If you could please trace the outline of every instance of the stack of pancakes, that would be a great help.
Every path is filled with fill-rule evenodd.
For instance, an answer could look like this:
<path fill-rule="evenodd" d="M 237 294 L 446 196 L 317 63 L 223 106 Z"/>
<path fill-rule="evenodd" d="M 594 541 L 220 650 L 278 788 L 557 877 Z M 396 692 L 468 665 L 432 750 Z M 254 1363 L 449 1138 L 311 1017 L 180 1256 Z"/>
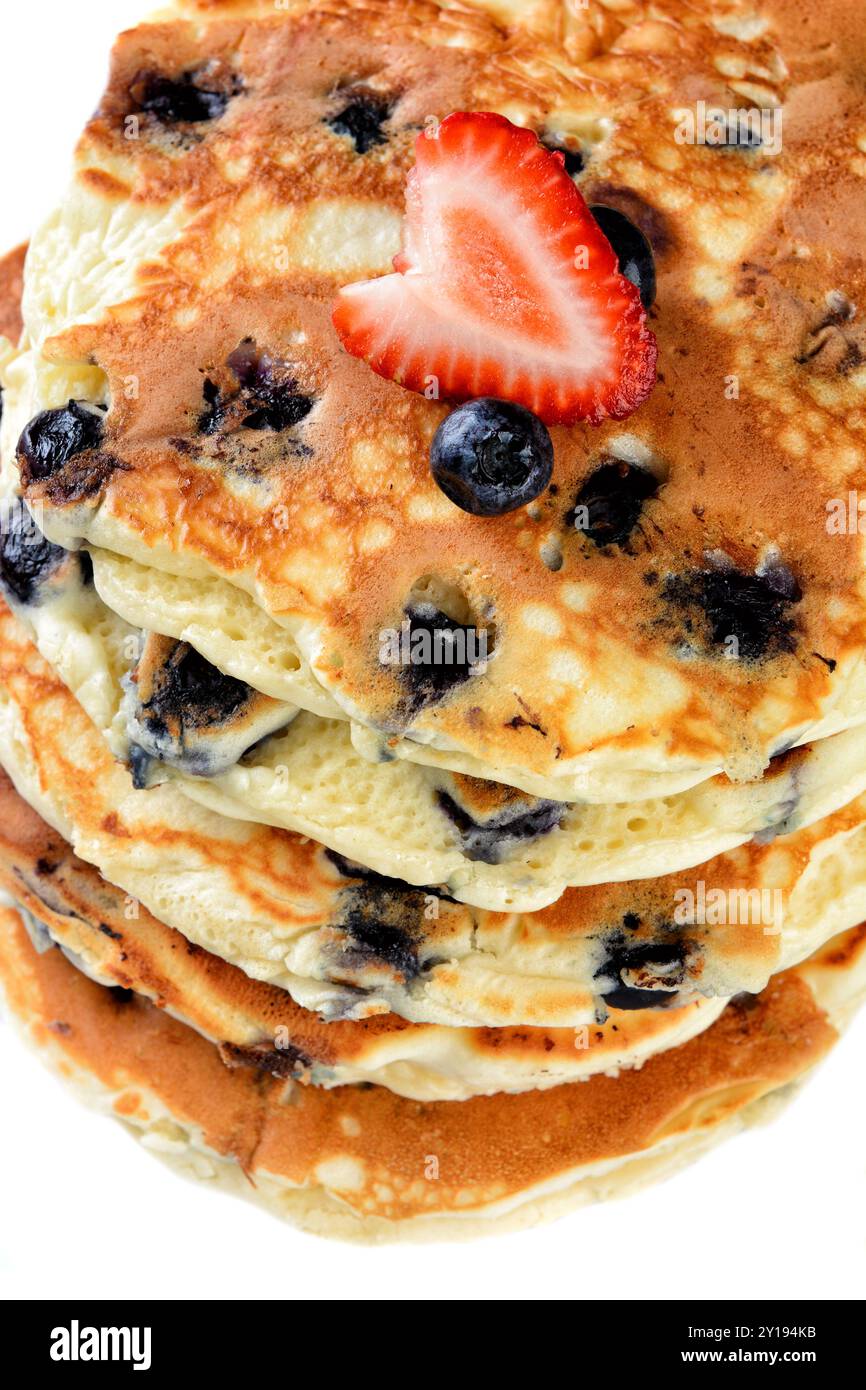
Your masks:
<path fill-rule="evenodd" d="M 661 1175 L 762 1114 L 829 1050 L 866 983 L 866 591 L 856 487 L 864 471 L 866 262 L 855 239 L 866 209 L 866 103 L 859 74 L 866 28 L 854 0 L 814 8 L 797 0 L 620 0 L 615 4 L 329 0 L 184 0 L 117 41 L 108 88 L 81 140 L 73 183 L 31 245 L 0 268 L 3 528 L 0 555 L 0 881 L 0 975 L 11 1012 L 65 1075 L 188 1173 L 253 1195 L 307 1228 L 347 1237 L 454 1235 L 523 1223 Z M 554 483 L 534 504 L 498 518 L 474 517 L 449 503 L 429 476 L 429 441 L 451 407 L 382 379 L 341 349 L 329 316 L 341 285 L 389 271 L 400 241 L 406 179 L 419 129 L 452 111 L 497 111 L 561 151 L 586 200 L 622 211 L 652 243 L 658 279 L 659 384 L 629 421 L 553 428 Z M 698 104 L 785 113 L 784 140 L 701 143 L 677 136 Z M 486 661 L 402 659 L 444 630 L 484 635 Z M 38 449 L 26 445 L 31 421 L 55 411 Z M 581 497 L 592 500 L 589 526 L 573 522 Z"/>

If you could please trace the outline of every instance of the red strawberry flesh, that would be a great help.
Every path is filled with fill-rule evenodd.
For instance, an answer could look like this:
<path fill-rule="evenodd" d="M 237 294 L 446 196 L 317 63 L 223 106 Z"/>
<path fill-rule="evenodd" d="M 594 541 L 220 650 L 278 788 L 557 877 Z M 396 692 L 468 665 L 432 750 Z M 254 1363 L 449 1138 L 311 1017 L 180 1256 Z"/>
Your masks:
<path fill-rule="evenodd" d="M 546 150 L 532 133 L 492 113 L 455 113 L 442 122 L 434 135 L 422 134 L 416 142 L 416 162 L 408 177 L 404 244 L 392 274 L 346 286 L 338 295 L 333 320 L 344 347 L 379 374 L 413 390 L 457 400 L 490 395 L 523 404 L 550 425 L 625 418 L 647 398 L 655 382 L 656 348 L 637 289 L 617 271 L 617 258 L 565 168 L 562 154 Z"/>

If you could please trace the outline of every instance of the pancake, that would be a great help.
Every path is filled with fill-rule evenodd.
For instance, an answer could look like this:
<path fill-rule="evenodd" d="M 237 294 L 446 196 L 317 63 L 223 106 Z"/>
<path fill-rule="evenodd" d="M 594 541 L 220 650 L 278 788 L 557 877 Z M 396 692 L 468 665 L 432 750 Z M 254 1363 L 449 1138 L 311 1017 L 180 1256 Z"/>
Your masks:
<path fill-rule="evenodd" d="M 533 1224 L 589 1200 L 621 1194 L 648 1180 L 666 1175 L 720 1139 L 759 1119 L 826 1055 L 866 987 L 866 930 L 858 929 L 830 944 L 816 959 L 775 979 L 761 996 L 730 1004 L 716 1024 L 691 1042 L 649 1060 L 642 1069 L 520 1096 L 482 1097 L 460 1103 L 407 1101 L 379 1087 L 347 1087 L 326 1091 L 224 1066 L 214 1045 L 136 995 L 102 988 L 73 968 L 56 949 L 38 955 L 15 912 L 4 910 L 0 923 L 0 974 L 9 1011 L 41 1054 L 89 1103 L 122 1120 L 147 1147 L 189 1175 L 253 1198 L 284 1218 L 319 1234 L 359 1240 L 456 1238 Z"/>
<path fill-rule="evenodd" d="M 169 785 L 138 792 L 65 684 L 35 649 L 18 622 L 0 605 L 0 759 L 22 795 L 79 854 L 159 919 L 252 977 L 284 988 L 301 1004 L 330 1018 L 359 1018 L 390 1011 L 412 1021 L 459 1025 L 578 1027 L 603 1019 L 613 1001 L 645 1009 L 763 989 L 771 974 L 811 953 L 830 936 L 858 922 L 866 912 L 866 799 L 860 799 L 808 830 L 743 847 L 681 875 L 569 891 L 553 906 L 536 914 L 488 913 L 454 902 L 436 886 L 418 890 L 360 869 L 301 836 L 209 813 Z"/>
<path fill-rule="evenodd" d="M 410 1024 L 390 1014 L 363 1021 L 324 1021 L 295 1004 L 284 990 L 253 980 L 234 967 L 195 946 L 139 907 L 133 917 L 124 892 L 107 883 L 27 806 L 0 771 L 0 883 L 25 915 L 37 950 L 56 944 L 73 964 L 98 983 L 142 995 L 216 1043 L 228 1065 L 245 1066 L 320 1087 L 372 1082 L 412 1099 L 462 1100 L 474 1095 L 539 1089 L 641 1064 L 654 1053 L 680 1044 L 714 1023 L 727 1001 L 702 999 L 674 1009 L 611 1010 L 606 1023 L 580 1029 L 472 1029 Z"/>
<path fill-rule="evenodd" d="M 73 185 L 33 242 L 27 264 L 20 383 L 30 416 L 73 400 L 107 408 L 85 449 L 39 478 L 25 468 L 26 494 L 53 542 L 114 552 L 170 577 L 227 580 L 288 632 L 321 690 L 379 738 L 411 740 L 469 757 L 494 780 L 504 768 L 551 780 L 621 773 L 755 778 L 781 750 L 823 729 L 856 678 L 866 643 L 863 535 L 828 527 L 828 506 L 862 487 L 863 253 L 854 231 L 863 221 L 863 12 L 848 0 L 832 0 L 817 17 L 805 0 L 756 0 L 754 23 L 722 18 L 710 0 L 619 3 L 616 8 L 334 1 L 327 4 L 181 4 L 118 39 L 108 87 L 79 145 Z M 626 423 L 553 428 L 554 484 L 534 505 L 495 519 L 466 515 L 441 495 L 429 475 L 429 441 L 449 407 L 382 380 L 340 348 L 329 319 L 340 286 L 388 271 L 400 243 L 405 178 L 424 121 L 458 110 L 496 110 L 568 150 L 587 201 L 624 210 L 651 239 L 659 297 L 650 319 L 660 347 L 657 389 Z M 486 668 L 433 693 L 408 670 L 380 661 L 380 633 L 443 619 L 487 632 L 494 650 Z M 698 103 L 787 113 L 781 150 L 766 139 L 719 146 L 676 139 Z M 270 428 L 235 370 L 239 345 L 294 383 L 285 429 Z M 604 501 L 618 519 L 615 544 L 603 545 L 572 522 L 581 497 L 636 473 L 651 491 L 636 513 L 617 483 Z"/>
<path fill-rule="evenodd" d="M 286 705 L 332 719 L 345 718 L 345 712 L 312 676 L 309 665 L 293 638 L 240 590 L 220 579 L 195 579 L 162 573 L 124 557 L 94 548 L 91 553 L 96 591 L 107 606 L 131 626 L 161 633 L 191 645 L 213 666 Z M 720 769 L 695 769 L 647 774 L 625 765 L 597 773 L 589 770 L 570 776 L 543 776 L 515 768 L 496 768 L 495 780 L 540 798 L 596 803 L 607 803 L 673 795 L 696 785 Z M 378 732 L 352 719 L 348 727 L 355 751 L 374 763 L 396 758 L 480 779 L 491 774 L 481 759 L 406 737 Z M 816 741 L 866 722 L 866 664 L 861 663 L 833 708 L 794 745 Z"/>
<path fill-rule="evenodd" d="M 2 540 L 2 589 L 35 636 L 37 645 L 106 734 L 114 755 L 131 766 L 136 786 L 143 788 L 167 781 L 190 799 L 226 817 L 291 829 L 378 873 L 419 887 L 442 885 L 456 900 L 494 911 L 536 911 L 558 900 L 568 887 L 674 874 L 754 838 L 784 835 L 829 815 L 866 791 L 866 724 L 777 757 L 766 774 L 752 783 L 733 783 L 723 774 L 676 796 L 612 805 L 570 804 L 534 798 L 505 786 L 399 760 L 372 764 L 356 750 L 346 721 L 327 720 L 271 700 L 211 666 L 186 644 L 133 631 L 103 606 L 75 556 L 43 543 L 24 510 L 12 515 Z M 40 573 L 34 574 L 33 555 L 40 555 Z"/>

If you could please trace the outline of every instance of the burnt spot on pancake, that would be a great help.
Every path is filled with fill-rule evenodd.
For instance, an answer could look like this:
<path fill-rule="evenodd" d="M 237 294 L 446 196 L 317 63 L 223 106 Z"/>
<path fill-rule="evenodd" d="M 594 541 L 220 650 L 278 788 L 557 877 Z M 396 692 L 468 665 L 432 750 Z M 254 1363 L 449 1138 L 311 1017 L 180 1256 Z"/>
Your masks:
<path fill-rule="evenodd" d="M 244 428 L 259 431 L 282 432 L 301 422 L 313 409 L 315 398 L 301 388 L 292 366 L 258 350 L 254 339 L 247 338 L 228 356 L 223 373 L 206 376 L 203 387 L 204 409 L 198 418 L 198 431 L 205 434 L 225 433 Z"/>
<path fill-rule="evenodd" d="M 491 864 L 498 864 L 504 861 L 516 846 L 541 837 L 558 828 L 568 809 L 567 804 L 529 796 L 512 788 L 492 783 L 482 784 L 476 779 L 454 775 L 452 782 L 456 796 L 442 789 L 437 790 L 436 798 L 439 808 L 459 833 L 461 849 L 468 859 Z M 472 793 L 482 787 L 480 799 Z"/>
<path fill-rule="evenodd" d="M 688 644 L 708 652 L 730 651 L 740 660 L 755 662 L 795 651 L 797 619 L 791 611 L 802 599 L 802 590 L 787 565 L 776 563 L 751 575 L 726 564 L 669 576 L 662 587 L 662 599 L 681 614 L 681 624 Z"/>
<path fill-rule="evenodd" d="M 314 1062 L 301 1049 L 290 1044 L 277 1048 L 271 1041 L 252 1046 L 242 1046 L 222 1041 L 219 1045 L 220 1058 L 229 1069 L 248 1068 L 264 1074 L 286 1079 L 307 1079 Z"/>
<path fill-rule="evenodd" d="M 599 548 L 611 545 L 622 546 L 628 541 L 639 521 L 646 501 L 657 496 L 660 481 L 648 470 L 619 459 L 608 458 L 586 478 L 575 499 L 574 505 L 565 518 L 566 525 L 584 535 Z"/>
<path fill-rule="evenodd" d="M 152 117 L 162 125 L 169 126 L 215 121 L 224 114 L 231 98 L 240 92 L 243 86 L 237 77 L 215 65 L 183 73 L 177 77 L 170 77 L 157 71 L 147 70 L 138 73 L 129 87 L 133 108 Z"/>
<path fill-rule="evenodd" d="M 153 762 L 163 762 L 196 776 L 214 776 L 237 763 L 242 755 L 290 721 L 284 706 L 252 689 L 243 682 L 221 672 L 189 644 L 155 634 L 148 634 L 140 661 L 127 683 L 127 724 L 130 741 L 129 764 L 135 787 L 147 787 Z"/>
<path fill-rule="evenodd" d="M 333 97 L 340 105 L 335 113 L 327 117 L 325 122 L 335 134 L 350 139 L 359 155 L 363 155 L 376 146 L 387 143 L 388 137 L 383 128 L 393 111 L 393 102 L 383 95 L 363 86 L 340 89 Z"/>
<path fill-rule="evenodd" d="M 668 941 L 661 940 L 636 943 L 624 932 L 618 931 L 609 936 L 605 944 L 605 958 L 594 974 L 605 1008 L 627 1010 L 667 1008 L 674 1004 L 687 975 L 689 959 L 694 949 L 694 944 L 681 937 Z"/>

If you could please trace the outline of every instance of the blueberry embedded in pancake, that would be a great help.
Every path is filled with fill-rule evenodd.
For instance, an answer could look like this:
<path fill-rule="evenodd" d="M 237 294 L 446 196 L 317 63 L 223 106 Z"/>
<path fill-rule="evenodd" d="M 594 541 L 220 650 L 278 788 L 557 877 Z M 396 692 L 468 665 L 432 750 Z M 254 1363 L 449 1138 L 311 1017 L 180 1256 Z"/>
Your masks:
<path fill-rule="evenodd" d="M 660 482 L 649 469 L 610 456 L 595 468 L 584 481 L 575 498 L 574 506 L 566 514 L 564 523 L 586 537 L 597 547 L 622 546 L 628 541 L 639 522 L 646 502 L 658 495 Z"/>
<path fill-rule="evenodd" d="M 389 727 L 401 728 L 416 718 L 420 710 L 441 704 L 468 682 L 483 676 L 495 651 L 497 636 L 492 608 L 482 600 L 473 606 L 458 583 L 434 575 L 426 575 L 415 581 L 404 609 L 399 629 L 385 628 L 380 631 L 378 663 L 380 669 L 393 671 L 403 690 L 397 711 L 392 711 L 386 721 Z"/>
<path fill-rule="evenodd" d="M 140 71 L 128 87 L 134 110 L 152 117 L 161 125 L 172 126 L 215 121 L 224 114 L 229 102 L 242 88 L 236 77 L 218 64 L 209 64 L 198 70 L 184 72 L 174 78 L 157 71 Z"/>
<path fill-rule="evenodd" d="M 529 796 L 513 788 L 455 774 L 449 781 L 450 791 L 440 788 L 437 794 L 438 807 L 459 832 L 462 850 L 468 859 L 495 865 L 504 861 L 515 846 L 545 836 L 559 827 L 569 808 L 565 803 Z"/>
<path fill-rule="evenodd" d="M 33 606 L 43 604 L 67 591 L 73 586 L 89 583 L 91 574 L 89 558 L 85 552 L 72 553 L 46 540 L 22 501 L 16 499 L 0 505 L 0 589 L 12 606 Z"/>
<path fill-rule="evenodd" d="M 285 1044 L 277 1048 L 269 1040 L 253 1046 L 242 1046 L 224 1041 L 219 1044 L 219 1055 L 229 1069 L 242 1068 L 251 1069 L 271 1076 L 304 1082 L 308 1080 L 316 1063 L 300 1048 L 290 1044 Z"/>
<path fill-rule="evenodd" d="M 83 500 L 94 501 L 100 495 L 114 471 L 127 469 L 128 465 L 102 447 L 105 433 L 105 407 L 70 399 L 66 407 L 40 411 L 26 426 L 18 441 L 17 454 L 22 485 L 26 489 L 41 488 L 45 500 L 57 506 L 76 505 Z"/>
<path fill-rule="evenodd" d="M 124 704 L 130 748 L 130 764 L 136 787 L 143 788 L 150 782 L 154 763 L 163 763 L 197 777 L 216 776 L 236 764 L 245 753 L 270 735 L 285 728 L 296 712 L 293 707 L 267 697 L 209 664 L 191 645 L 152 633 L 146 635 L 142 655 L 128 682 Z"/>
<path fill-rule="evenodd" d="M 706 653 L 730 651 L 731 657 L 749 662 L 761 661 L 796 650 L 797 615 L 793 611 L 803 598 L 802 590 L 791 570 L 779 561 L 774 561 L 752 574 L 739 571 L 724 555 L 717 564 L 698 570 L 668 576 L 663 585 L 662 598 L 671 608 L 682 612 L 681 622 L 687 644 Z"/>
<path fill-rule="evenodd" d="M 652 248 L 649 241 L 635 224 L 619 210 L 601 205 L 591 205 L 590 211 L 616 254 L 620 272 L 636 286 L 645 309 L 649 309 L 656 298 L 656 274 Z"/>
<path fill-rule="evenodd" d="M 655 935 L 655 939 L 635 941 L 633 935 L 638 923 L 632 926 L 626 917 L 624 921 L 625 930 L 610 934 L 605 941 L 605 956 L 594 975 L 604 1009 L 629 1010 L 668 1008 L 676 1005 L 680 989 L 695 972 L 695 959 L 698 953 L 697 946 L 670 927 Z"/>
<path fill-rule="evenodd" d="M 351 885 L 340 890 L 333 919 L 334 945 L 329 969 L 331 978 L 361 992 L 382 989 L 383 974 L 406 988 L 441 961 L 443 944 L 460 919 L 461 908 L 438 886 L 415 887 L 355 864 L 329 849 L 324 856 Z"/>
<path fill-rule="evenodd" d="M 539 137 L 542 144 L 548 150 L 562 155 L 565 171 L 570 177 L 574 178 L 584 170 L 586 163 L 586 157 L 578 140 L 544 134 Z"/>
<path fill-rule="evenodd" d="M 338 104 L 338 109 L 326 119 L 326 124 L 338 135 L 351 140 L 358 155 L 363 155 L 376 146 L 387 143 L 388 135 L 383 128 L 393 112 L 394 101 L 368 87 L 360 86 L 343 88 L 334 94 L 334 99 Z"/>
<path fill-rule="evenodd" d="M 473 647 L 479 633 L 475 625 L 458 623 L 431 603 L 415 603 L 406 610 L 409 632 L 409 663 L 401 667 L 401 676 L 409 693 L 408 702 L 410 716 L 426 705 L 437 703 L 475 674 L 476 670 Z"/>
<path fill-rule="evenodd" d="M 290 428 L 305 418 L 313 408 L 316 399 L 300 389 L 295 367 L 259 350 L 253 338 L 245 338 L 227 358 L 226 366 L 233 379 L 226 384 L 226 373 L 215 379 L 216 374 L 206 376 L 203 386 L 203 395 L 206 407 L 199 418 L 198 429 L 203 434 L 225 433 L 241 428 L 279 432 Z"/>
<path fill-rule="evenodd" d="M 104 415 L 101 410 L 81 401 L 69 400 L 67 407 L 42 411 L 26 426 L 19 439 L 17 449 L 24 484 L 50 479 L 60 472 L 72 457 L 98 449 L 103 439 Z"/>

